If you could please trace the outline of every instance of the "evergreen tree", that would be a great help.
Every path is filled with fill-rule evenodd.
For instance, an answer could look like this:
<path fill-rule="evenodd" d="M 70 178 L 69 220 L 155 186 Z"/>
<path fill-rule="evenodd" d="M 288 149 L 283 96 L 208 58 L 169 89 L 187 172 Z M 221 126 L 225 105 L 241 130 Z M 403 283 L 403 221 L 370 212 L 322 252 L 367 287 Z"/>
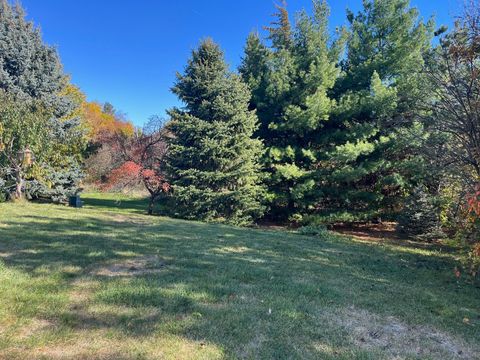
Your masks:
<path fill-rule="evenodd" d="M 239 71 L 244 81 L 249 87 L 252 93 L 252 97 L 250 103 L 250 109 L 255 110 L 260 121 L 267 118 L 271 109 L 266 96 L 266 91 L 268 84 L 268 79 L 269 63 L 271 59 L 271 51 L 262 42 L 258 33 L 254 32 L 248 36 L 245 48 L 245 53 Z M 263 120 L 260 124 L 257 134 L 262 138 L 266 138 L 268 131 L 268 122 Z"/>
<path fill-rule="evenodd" d="M 276 17 L 276 21 L 272 22 L 272 26 L 264 28 L 270 33 L 268 38 L 272 43 L 273 47 L 277 49 L 288 49 L 292 44 L 292 28 L 288 13 L 286 0 L 282 0 L 282 5 L 274 4 L 278 12 L 273 15 Z"/>
<path fill-rule="evenodd" d="M 441 228 L 441 222 L 440 218 L 441 208 L 441 202 L 439 197 L 431 194 L 426 187 L 418 186 L 412 192 L 408 198 L 406 199 L 404 207 L 398 219 L 398 230 L 404 234 L 420 240 L 431 240 L 441 238 L 444 234 Z"/>
<path fill-rule="evenodd" d="M 61 93 L 68 86 L 68 79 L 64 72 L 56 49 L 43 43 L 42 37 L 39 29 L 35 27 L 33 23 L 26 20 L 24 11 L 18 2 L 15 6 L 9 5 L 8 0 L 0 0 L 0 89 L 21 99 L 33 99 L 40 100 L 48 107 L 54 110 L 57 117 L 61 117 L 72 110 L 73 102 Z"/>
<path fill-rule="evenodd" d="M 185 105 L 183 109 L 175 108 L 170 111 L 171 121 L 168 127 L 171 134 L 169 142 L 168 165 L 169 176 L 174 189 L 174 198 L 178 215 L 183 217 L 241 224 L 248 223 L 262 214 L 263 208 L 260 202 L 262 195 L 262 188 L 258 184 L 260 180 L 258 159 L 262 154 L 263 148 L 260 141 L 252 138 L 257 126 L 257 118 L 254 111 L 248 110 L 250 93 L 240 77 L 229 72 L 221 50 L 212 40 L 205 40 L 193 53 L 183 74 L 179 74 L 173 91 Z"/>
<path fill-rule="evenodd" d="M 334 95 L 338 102 L 328 127 L 323 134 L 324 153 L 317 173 L 322 180 L 319 184 L 324 194 L 318 205 L 318 210 L 326 215 L 329 221 L 343 221 L 366 220 L 394 212 L 399 208 L 404 194 L 415 185 L 424 159 L 415 155 L 420 141 L 404 141 L 416 139 L 410 133 L 421 136 L 421 128 L 417 122 L 420 111 L 420 103 L 427 93 L 424 86 L 426 82 L 422 73 L 424 55 L 429 50 L 433 27 L 433 22 L 425 24 L 420 20 L 417 10 L 409 7 L 409 0 L 364 0 L 364 9 L 356 15 L 348 13 L 350 25 L 347 46 L 347 56 L 343 64 L 344 75 L 336 84 Z"/>
<path fill-rule="evenodd" d="M 85 145 L 85 139 L 80 127 L 80 119 L 74 117 L 76 104 L 74 99 L 69 95 L 69 79 L 64 73 L 59 57 L 55 49 L 43 43 L 39 29 L 35 27 L 33 23 L 26 20 L 24 11 L 18 3 L 13 7 L 7 0 L 0 0 L 0 90 L 6 93 L 12 104 L 39 104 L 51 115 L 47 126 L 50 136 L 44 138 L 45 143 L 52 142 L 51 147 L 56 150 L 48 153 L 48 157 L 43 153 L 35 156 L 43 161 L 36 166 L 42 166 L 45 171 L 38 173 L 31 181 L 42 185 L 31 188 L 39 189 L 43 186 L 42 194 L 48 193 L 57 199 L 64 198 L 68 192 L 74 192 L 81 174 L 80 164 L 81 154 Z M 25 142 L 21 131 L 11 136 L 21 143 Z M 0 165 L 7 169 L 13 165 L 5 162 Z M 62 192 L 51 189 L 64 189 L 63 195 L 57 195 Z M 49 178 L 38 174 L 48 172 Z M 2 124 L 8 119 L 0 119 L 0 129 Z M 76 181 L 65 181 L 65 177 Z M 24 111 L 22 107 L 18 112 Z"/>
<path fill-rule="evenodd" d="M 272 46 L 268 49 L 253 34 L 248 40 L 240 73 L 252 89 L 251 107 L 257 110 L 261 125 L 259 134 L 268 148 L 263 162 L 273 211 L 299 219 L 306 215 L 315 214 L 328 221 L 342 221 L 367 220 L 380 215 L 397 211 L 405 194 L 422 181 L 421 174 L 425 169 L 424 159 L 418 155 L 424 128 L 417 122 L 421 103 L 428 94 L 425 78 L 422 73 L 424 55 L 430 48 L 433 26 L 432 22 L 424 23 L 420 20 L 416 9 L 410 8 L 408 0 L 364 0 L 364 9 L 357 14 L 348 13 L 349 31 L 342 30 L 338 39 L 333 42 L 328 33 L 328 7 L 325 1 L 313 0 L 313 16 L 301 12 L 293 31 L 288 22 L 288 13 L 284 7 L 279 7 L 278 20 L 268 29 Z M 343 56 L 343 42 L 347 41 L 347 54 Z"/>
<path fill-rule="evenodd" d="M 268 29 L 273 48 L 266 50 L 255 35 L 249 37 L 240 71 L 245 80 L 252 88 L 252 107 L 257 109 L 261 124 L 260 135 L 269 149 L 263 161 L 265 170 L 268 174 L 268 184 L 273 214 L 297 217 L 313 210 L 319 195 L 315 170 L 317 166 L 319 149 L 317 140 L 335 105 L 329 94 L 339 76 L 338 59 L 341 52 L 341 41 L 332 43 L 328 30 L 328 20 L 329 10 L 325 1 L 313 1 L 314 9 L 313 17 L 304 12 L 299 14 L 297 23 L 293 31 L 288 21 L 288 13 L 284 7 L 279 7 L 278 20 Z"/>

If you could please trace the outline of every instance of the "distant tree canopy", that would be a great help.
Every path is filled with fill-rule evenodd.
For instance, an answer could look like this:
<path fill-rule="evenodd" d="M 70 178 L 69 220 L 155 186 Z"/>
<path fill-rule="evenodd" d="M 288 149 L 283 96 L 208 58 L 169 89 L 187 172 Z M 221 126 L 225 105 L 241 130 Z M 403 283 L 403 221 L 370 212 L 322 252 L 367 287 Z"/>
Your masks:
<path fill-rule="evenodd" d="M 118 118 L 112 105 L 107 102 L 102 108 L 102 105 L 96 102 L 84 102 L 81 109 L 82 113 L 82 117 L 89 131 L 89 135 L 91 139 L 98 139 L 109 134 L 120 132 L 128 136 L 132 136 L 134 133 L 134 126 L 129 122 Z"/>

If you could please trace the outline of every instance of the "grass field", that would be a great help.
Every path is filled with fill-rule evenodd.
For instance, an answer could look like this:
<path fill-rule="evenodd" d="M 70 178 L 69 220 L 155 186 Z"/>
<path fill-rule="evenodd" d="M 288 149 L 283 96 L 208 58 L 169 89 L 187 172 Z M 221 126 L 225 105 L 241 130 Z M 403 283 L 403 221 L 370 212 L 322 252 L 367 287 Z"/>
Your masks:
<path fill-rule="evenodd" d="M 326 238 L 310 237 L 284 231 L 245 229 L 183 221 L 143 215 L 143 200 L 125 198 L 120 204 L 114 196 L 89 195 L 83 209 L 41 204 L 0 204 L 0 359 L 202 359 L 244 358 L 249 359 L 472 359 L 479 358 L 480 328 L 480 288 L 463 279 L 457 280 L 453 275 L 455 260 L 448 251 L 431 248 L 362 242 L 332 234 Z"/>

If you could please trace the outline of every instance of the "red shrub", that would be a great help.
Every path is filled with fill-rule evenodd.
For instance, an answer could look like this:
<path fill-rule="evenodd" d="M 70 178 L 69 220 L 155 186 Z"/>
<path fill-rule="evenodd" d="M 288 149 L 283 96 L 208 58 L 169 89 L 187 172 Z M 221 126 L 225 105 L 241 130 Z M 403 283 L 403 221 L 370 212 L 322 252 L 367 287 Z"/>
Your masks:
<path fill-rule="evenodd" d="M 468 212 L 477 216 L 478 217 L 480 217 L 480 185 L 478 185 L 475 192 L 474 193 L 467 196 Z"/>

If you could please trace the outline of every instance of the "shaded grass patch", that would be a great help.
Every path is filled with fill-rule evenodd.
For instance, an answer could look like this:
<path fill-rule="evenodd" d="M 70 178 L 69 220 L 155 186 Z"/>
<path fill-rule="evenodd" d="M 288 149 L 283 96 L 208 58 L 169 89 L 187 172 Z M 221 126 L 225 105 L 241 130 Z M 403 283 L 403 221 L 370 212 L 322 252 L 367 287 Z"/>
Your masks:
<path fill-rule="evenodd" d="M 419 248 L 409 245 L 359 241 L 340 236 L 311 237 L 282 231 L 256 230 L 145 216 L 133 204 L 119 208 L 113 203 L 90 204 L 81 210 L 42 204 L 0 204 L 0 358 L 77 358 L 216 359 L 220 358 L 383 359 L 405 350 L 411 350 L 409 358 L 476 355 L 480 335 L 480 290 L 476 285 L 454 277 L 452 270 L 457 261 L 452 253 L 435 248 Z M 417 345 L 404 341 L 407 333 L 415 331 L 441 335 L 433 336 L 430 344 L 448 339 L 457 352 L 434 352 L 432 344 L 427 352 L 414 351 Z M 118 277 L 99 271 L 113 267 L 122 268 Z M 142 259 L 160 259 L 156 264 L 138 263 Z M 398 337 L 388 335 L 392 329 L 403 329 Z M 380 328 L 385 338 L 374 339 Z M 379 339 L 388 339 L 387 343 L 377 343 Z"/>

